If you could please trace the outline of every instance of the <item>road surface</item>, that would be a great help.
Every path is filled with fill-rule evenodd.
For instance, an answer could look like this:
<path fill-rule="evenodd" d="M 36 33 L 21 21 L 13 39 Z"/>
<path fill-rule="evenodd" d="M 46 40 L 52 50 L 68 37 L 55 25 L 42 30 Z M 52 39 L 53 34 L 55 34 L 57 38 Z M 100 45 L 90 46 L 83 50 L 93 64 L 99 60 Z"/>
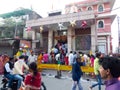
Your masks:
<path fill-rule="evenodd" d="M 45 84 L 47 88 L 47 90 L 71 90 L 72 84 L 73 82 L 71 78 L 71 74 L 67 72 L 62 72 L 62 77 L 60 79 L 56 78 L 55 79 L 56 71 L 52 70 L 46 70 L 42 72 L 42 80 Z M 96 83 L 96 81 L 92 79 L 89 78 L 91 80 L 87 81 L 86 79 L 88 79 L 88 77 L 85 77 L 85 76 L 81 78 L 81 83 L 83 87 L 83 90 L 89 90 L 88 87 L 94 83 Z M 93 90 L 98 90 L 98 86 L 92 89 Z M 102 90 L 105 90 L 105 86 L 102 86 Z M 1 82 L 2 76 L 0 76 L 0 84 Z M 1 84 L 0 87 L 2 86 Z"/>

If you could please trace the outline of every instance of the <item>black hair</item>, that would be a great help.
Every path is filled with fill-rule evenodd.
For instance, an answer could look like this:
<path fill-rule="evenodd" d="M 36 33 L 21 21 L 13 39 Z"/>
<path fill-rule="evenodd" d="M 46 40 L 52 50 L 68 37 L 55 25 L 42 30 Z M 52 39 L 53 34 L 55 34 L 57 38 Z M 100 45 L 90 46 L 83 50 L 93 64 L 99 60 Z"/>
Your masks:
<path fill-rule="evenodd" d="M 25 58 L 24 55 L 22 55 L 18 57 L 20 58 L 18 59 L 24 59 Z"/>
<path fill-rule="evenodd" d="M 100 58 L 101 54 L 101 52 L 97 52 L 96 55 L 97 58 Z"/>
<path fill-rule="evenodd" d="M 78 60 L 81 60 L 81 57 L 77 55 L 76 61 L 78 62 Z"/>
<path fill-rule="evenodd" d="M 99 64 L 106 70 L 109 69 L 111 74 L 113 77 L 114 78 L 118 78 L 120 75 L 120 60 L 118 58 L 114 57 L 110 57 L 106 56 L 108 57 L 104 57 L 99 60 Z"/>
<path fill-rule="evenodd" d="M 14 57 L 9 57 L 9 61 L 14 62 Z"/>
<path fill-rule="evenodd" d="M 91 57 L 95 59 L 95 57 L 92 53 Z"/>
<path fill-rule="evenodd" d="M 38 73 L 37 64 L 34 62 L 33 62 L 29 64 L 29 68 L 33 71 L 34 76 Z"/>

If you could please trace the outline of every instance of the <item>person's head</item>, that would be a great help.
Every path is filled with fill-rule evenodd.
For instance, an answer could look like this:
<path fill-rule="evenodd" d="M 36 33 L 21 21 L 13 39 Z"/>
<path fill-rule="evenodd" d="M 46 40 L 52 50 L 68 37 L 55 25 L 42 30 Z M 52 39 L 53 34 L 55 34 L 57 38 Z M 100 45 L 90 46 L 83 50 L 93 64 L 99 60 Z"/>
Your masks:
<path fill-rule="evenodd" d="M 71 50 L 70 53 L 73 53 Z"/>
<path fill-rule="evenodd" d="M 101 75 L 102 78 L 108 80 L 112 78 L 118 78 L 120 75 L 120 60 L 118 58 L 112 57 L 104 57 L 100 59 L 99 62 L 100 66 L 99 71 Z"/>
<path fill-rule="evenodd" d="M 97 52 L 96 55 L 97 58 L 100 58 L 101 54 L 101 52 Z"/>
<path fill-rule="evenodd" d="M 92 56 L 90 57 L 95 59 L 95 56 L 94 55 L 90 55 Z"/>
<path fill-rule="evenodd" d="M 13 63 L 14 61 L 14 57 L 10 57 L 9 60 L 9 61 Z"/>
<path fill-rule="evenodd" d="M 77 54 L 75 50 L 74 55 Z"/>
<path fill-rule="evenodd" d="M 29 64 L 29 69 L 31 73 L 32 71 L 34 75 L 36 75 L 38 71 L 37 66 L 38 65 L 34 62 L 33 62 Z"/>
<path fill-rule="evenodd" d="M 23 59 L 24 61 L 25 57 L 26 56 L 22 55 L 18 57 L 20 58 L 18 59 Z"/>
<path fill-rule="evenodd" d="M 81 62 L 81 58 L 82 57 L 78 56 L 77 55 L 76 62 Z"/>
<path fill-rule="evenodd" d="M 9 61 L 9 56 L 7 55 L 2 55 L 3 59 L 5 63 Z"/>
<path fill-rule="evenodd" d="M 32 51 L 31 54 L 32 55 L 36 54 Z"/>
<path fill-rule="evenodd" d="M 23 49 L 21 48 L 19 48 L 19 51 L 23 51 Z"/>

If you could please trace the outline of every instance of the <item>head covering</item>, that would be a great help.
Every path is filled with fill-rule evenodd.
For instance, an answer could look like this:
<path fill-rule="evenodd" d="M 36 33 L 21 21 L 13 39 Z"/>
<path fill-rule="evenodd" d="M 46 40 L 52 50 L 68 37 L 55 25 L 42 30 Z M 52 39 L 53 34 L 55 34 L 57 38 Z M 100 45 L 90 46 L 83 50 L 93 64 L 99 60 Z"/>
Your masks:
<path fill-rule="evenodd" d="M 22 48 L 19 48 L 19 50 L 22 50 Z"/>

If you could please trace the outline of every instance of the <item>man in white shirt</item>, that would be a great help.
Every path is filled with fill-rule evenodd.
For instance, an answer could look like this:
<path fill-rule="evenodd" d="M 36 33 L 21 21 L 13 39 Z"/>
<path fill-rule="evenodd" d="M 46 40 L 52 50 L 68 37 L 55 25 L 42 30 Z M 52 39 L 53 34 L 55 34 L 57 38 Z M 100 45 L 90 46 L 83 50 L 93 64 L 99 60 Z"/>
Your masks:
<path fill-rule="evenodd" d="M 23 74 L 24 76 L 24 71 L 23 73 L 24 68 L 28 70 L 29 70 L 29 68 L 26 64 L 24 60 L 25 58 L 22 54 L 16 62 L 15 62 L 13 70 L 13 74 L 15 74 L 15 76 L 13 77 L 18 78 L 22 77 Z M 18 89 L 19 89 L 23 80 L 23 77 L 22 79 L 18 81 Z"/>
<path fill-rule="evenodd" d="M 11 88 L 13 80 L 18 80 L 18 84 L 17 89 L 19 89 L 21 85 L 21 83 L 20 83 L 23 79 L 21 76 L 17 77 L 15 77 L 17 76 L 13 74 L 13 70 L 12 70 L 14 66 L 14 58 L 9 58 L 9 61 L 5 64 L 4 69 L 4 75 L 8 80 L 8 87 L 9 89 L 8 90 Z"/>
<path fill-rule="evenodd" d="M 69 65 L 72 65 L 73 63 L 73 57 L 74 59 L 73 52 L 71 50 L 70 53 L 68 57 L 69 63 Z"/>
<path fill-rule="evenodd" d="M 32 62 L 36 62 L 37 61 L 37 57 L 32 51 L 31 54 L 28 58 L 28 64 L 30 64 Z"/>
<path fill-rule="evenodd" d="M 24 75 L 23 69 L 25 68 L 25 69 L 29 70 L 29 68 L 27 64 L 25 63 L 24 59 L 25 59 L 23 55 L 21 55 L 17 61 L 16 61 L 14 65 L 13 72 L 15 74 Z"/>
<path fill-rule="evenodd" d="M 60 53 L 56 54 L 55 58 L 57 62 L 60 60 Z"/>

